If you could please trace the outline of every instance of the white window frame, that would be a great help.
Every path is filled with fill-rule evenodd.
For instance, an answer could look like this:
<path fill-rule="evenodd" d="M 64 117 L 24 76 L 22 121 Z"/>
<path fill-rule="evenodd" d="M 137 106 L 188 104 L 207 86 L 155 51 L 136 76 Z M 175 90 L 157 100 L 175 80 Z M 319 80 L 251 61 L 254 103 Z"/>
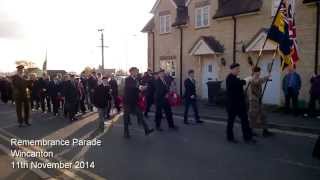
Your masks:
<path fill-rule="evenodd" d="M 272 0 L 271 3 L 272 3 L 271 8 L 271 16 L 274 17 L 275 16 L 278 9 L 278 7 L 280 4 L 281 0 Z"/>
<path fill-rule="evenodd" d="M 204 6 L 196 8 L 195 9 L 195 26 L 196 28 L 200 28 L 209 27 L 210 25 L 210 6 Z M 207 11 L 207 12 L 205 11 L 206 9 Z M 206 17 L 207 19 L 204 18 Z M 199 16 L 199 20 L 198 18 Z"/>
<path fill-rule="evenodd" d="M 161 15 L 163 16 L 159 16 L 160 22 L 159 21 L 160 25 L 160 34 L 164 34 L 172 32 L 171 31 L 171 15 Z"/>

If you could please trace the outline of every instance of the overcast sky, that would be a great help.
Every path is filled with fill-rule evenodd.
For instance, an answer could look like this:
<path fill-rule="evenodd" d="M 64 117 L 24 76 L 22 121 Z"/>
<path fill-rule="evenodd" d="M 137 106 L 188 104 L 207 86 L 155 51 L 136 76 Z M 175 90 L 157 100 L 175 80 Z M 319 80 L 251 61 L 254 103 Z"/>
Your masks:
<path fill-rule="evenodd" d="M 48 51 L 48 69 L 65 69 L 69 71 L 80 71 L 86 66 L 90 66 L 97 67 L 101 62 L 101 51 L 98 47 L 100 44 L 100 35 L 97 31 L 98 28 L 105 28 L 105 45 L 110 46 L 105 51 L 105 68 L 124 68 L 134 65 L 140 68 L 146 69 L 147 63 L 147 35 L 140 32 L 152 16 L 149 12 L 156 0 L 0 0 L 0 71 L 11 71 L 15 69 L 15 60 L 32 60 L 41 68 L 45 57 L 46 48 Z"/>

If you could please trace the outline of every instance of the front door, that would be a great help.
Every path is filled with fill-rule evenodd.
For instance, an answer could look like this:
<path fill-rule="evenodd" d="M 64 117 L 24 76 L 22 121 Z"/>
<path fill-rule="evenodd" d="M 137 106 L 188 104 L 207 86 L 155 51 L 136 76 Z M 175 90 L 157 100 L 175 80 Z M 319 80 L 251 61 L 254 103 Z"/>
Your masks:
<path fill-rule="evenodd" d="M 263 97 L 263 102 L 264 104 L 275 105 L 280 105 L 281 89 L 281 64 L 280 60 L 276 60 L 274 63 L 271 75 L 273 80 L 268 82 L 267 87 L 265 93 Z M 262 61 L 261 63 L 262 75 L 266 75 L 270 66 L 271 66 L 271 61 Z"/>
<path fill-rule="evenodd" d="M 210 60 L 208 61 L 203 61 L 202 74 L 202 97 L 203 99 L 207 99 L 208 97 L 208 91 L 207 82 L 210 81 L 217 81 L 217 70 L 216 63 L 214 61 Z"/>

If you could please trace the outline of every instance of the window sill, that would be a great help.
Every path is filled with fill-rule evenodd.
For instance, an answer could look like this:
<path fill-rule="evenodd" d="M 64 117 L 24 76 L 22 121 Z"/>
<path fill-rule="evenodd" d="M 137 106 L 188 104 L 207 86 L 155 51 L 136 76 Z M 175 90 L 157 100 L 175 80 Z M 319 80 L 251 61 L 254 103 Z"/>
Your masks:
<path fill-rule="evenodd" d="M 209 25 L 207 26 L 196 27 L 193 29 L 198 30 L 207 29 L 211 27 Z"/>
<path fill-rule="evenodd" d="M 159 33 L 159 35 L 167 35 L 172 33 L 170 32 L 166 32 L 162 33 Z"/>

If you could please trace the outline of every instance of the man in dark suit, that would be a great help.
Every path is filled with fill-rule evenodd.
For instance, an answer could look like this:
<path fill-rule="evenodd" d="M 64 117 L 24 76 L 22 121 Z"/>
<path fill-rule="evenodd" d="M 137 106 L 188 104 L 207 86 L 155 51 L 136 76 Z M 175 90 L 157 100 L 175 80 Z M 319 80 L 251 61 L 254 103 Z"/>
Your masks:
<path fill-rule="evenodd" d="M 111 93 L 115 108 L 116 108 L 118 113 L 120 113 L 121 109 L 120 107 L 120 103 L 118 99 L 118 85 L 117 81 L 114 76 L 114 74 L 112 74 L 110 79 L 109 84 L 111 89 Z"/>
<path fill-rule="evenodd" d="M 165 72 L 164 70 L 160 70 L 158 76 L 159 74 L 159 78 L 156 80 L 155 85 L 155 92 L 156 112 L 155 120 L 156 124 L 156 129 L 159 131 L 163 131 L 161 127 L 162 111 L 163 109 L 170 129 L 176 130 L 179 128 L 178 127 L 174 125 L 173 117 L 172 112 L 171 106 L 170 106 L 168 98 L 170 86 L 165 80 Z"/>
<path fill-rule="evenodd" d="M 234 137 L 233 131 L 233 127 L 236 116 L 240 118 L 241 122 L 243 137 L 244 141 L 248 143 L 253 143 L 257 142 L 252 138 L 252 131 L 249 125 L 247 110 L 245 99 L 245 95 L 244 93 L 243 86 L 246 85 L 246 81 L 244 80 L 239 79 L 238 76 L 240 72 L 240 65 L 236 63 L 235 63 L 230 66 L 231 72 L 227 77 L 226 79 L 227 101 L 226 106 L 228 115 L 227 134 L 227 139 L 228 141 L 233 143 L 237 143 L 237 142 Z"/>
<path fill-rule="evenodd" d="M 13 96 L 16 104 L 16 110 L 19 126 L 20 127 L 22 127 L 23 122 L 28 126 L 30 126 L 29 119 L 30 110 L 28 96 L 30 96 L 30 93 L 27 87 L 28 84 L 26 79 L 24 78 L 23 74 L 24 66 L 22 65 L 18 66 L 17 67 L 17 74 L 12 77 L 13 92 Z M 23 112 L 24 115 L 22 115 L 22 110 Z"/>
<path fill-rule="evenodd" d="M 55 76 L 54 78 L 53 76 L 53 80 L 49 82 L 48 89 L 48 95 L 51 99 L 51 100 L 53 107 L 53 113 L 56 117 L 58 115 L 59 103 L 59 99 L 58 99 L 61 94 L 61 88 L 62 88 L 57 76 Z"/>
<path fill-rule="evenodd" d="M 203 123 L 203 121 L 201 121 L 199 116 L 197 102 L 196 88 L 196 84 L 194 76 L 194 70 L 189 70 L 188 75 L 189 77 L 184 81 L 185 91 L 184 95 L 185 105 L 184 118 L 184 122 L 185 124 L 189 124 L 188 119 L 188 114 L 189 108 L 191 105 L 193 109 L 196 122 L 197 123 Z"/>
<path fill-rule="evenodd" d="M 146 99 L 147 101 L 147 105 L 146 110 L 144 114 L 145 117 L 148 117 L 148 113 L 150 112 L 150 109 L 152 105 L 154 102 L 155 84 L 155 78 L 153 76 L 152 70 L 148 69 L 148 71 L 147 71 L 142 79 L 142 84 L 146 86 L 147 86 L 147 88 L 145 92 Z"/>
<path fill-rule="evenodd" d="M 92 104 L 94 99 L 93 97 L 94 95 L 94 91 L 98 85 L 98 80 L 96 74 L 96 73 L 97 72 L 93 71 L 87 81 L 88 85 L 89 97 L 90 103 L 88 103 L 88 104 L 90 111 L 93 111 L 93 108 Z"/>
<path fill-rule="evenodd" d="M 125 79 L 124 92 L 124 116 L 123 114 L 124 122 L 124 137 L 126 138 L 130 138 L 129 130 L 130 114 L 134 114 L 138 117 L 138 122 L 142 124 L 144 128 L 145 134 L 148 135 L 153 132 L 153 129 L 149 129 L 148 126 L 144 120 L 143 117 L 142 111 L 139 109 L 138 104 L 140 90 L 144 89 L 143 88 L 139 86 L 139 83 L 137 79 L 138 71 L 139 70 L 135 67 L 131 67 L 129 71 L 130 75 Z"/>
<path fill-rule="evenodd" d="M 79 97 L 78 91 L 77 88 L 75 81 L 75 75 L 71 75 L 69 80 L 63 85 L 65 86 L 64 88 L 65 106 L 70 121 L 76 120 L 75 116 L 77 109 L 77 104 Z"/>

